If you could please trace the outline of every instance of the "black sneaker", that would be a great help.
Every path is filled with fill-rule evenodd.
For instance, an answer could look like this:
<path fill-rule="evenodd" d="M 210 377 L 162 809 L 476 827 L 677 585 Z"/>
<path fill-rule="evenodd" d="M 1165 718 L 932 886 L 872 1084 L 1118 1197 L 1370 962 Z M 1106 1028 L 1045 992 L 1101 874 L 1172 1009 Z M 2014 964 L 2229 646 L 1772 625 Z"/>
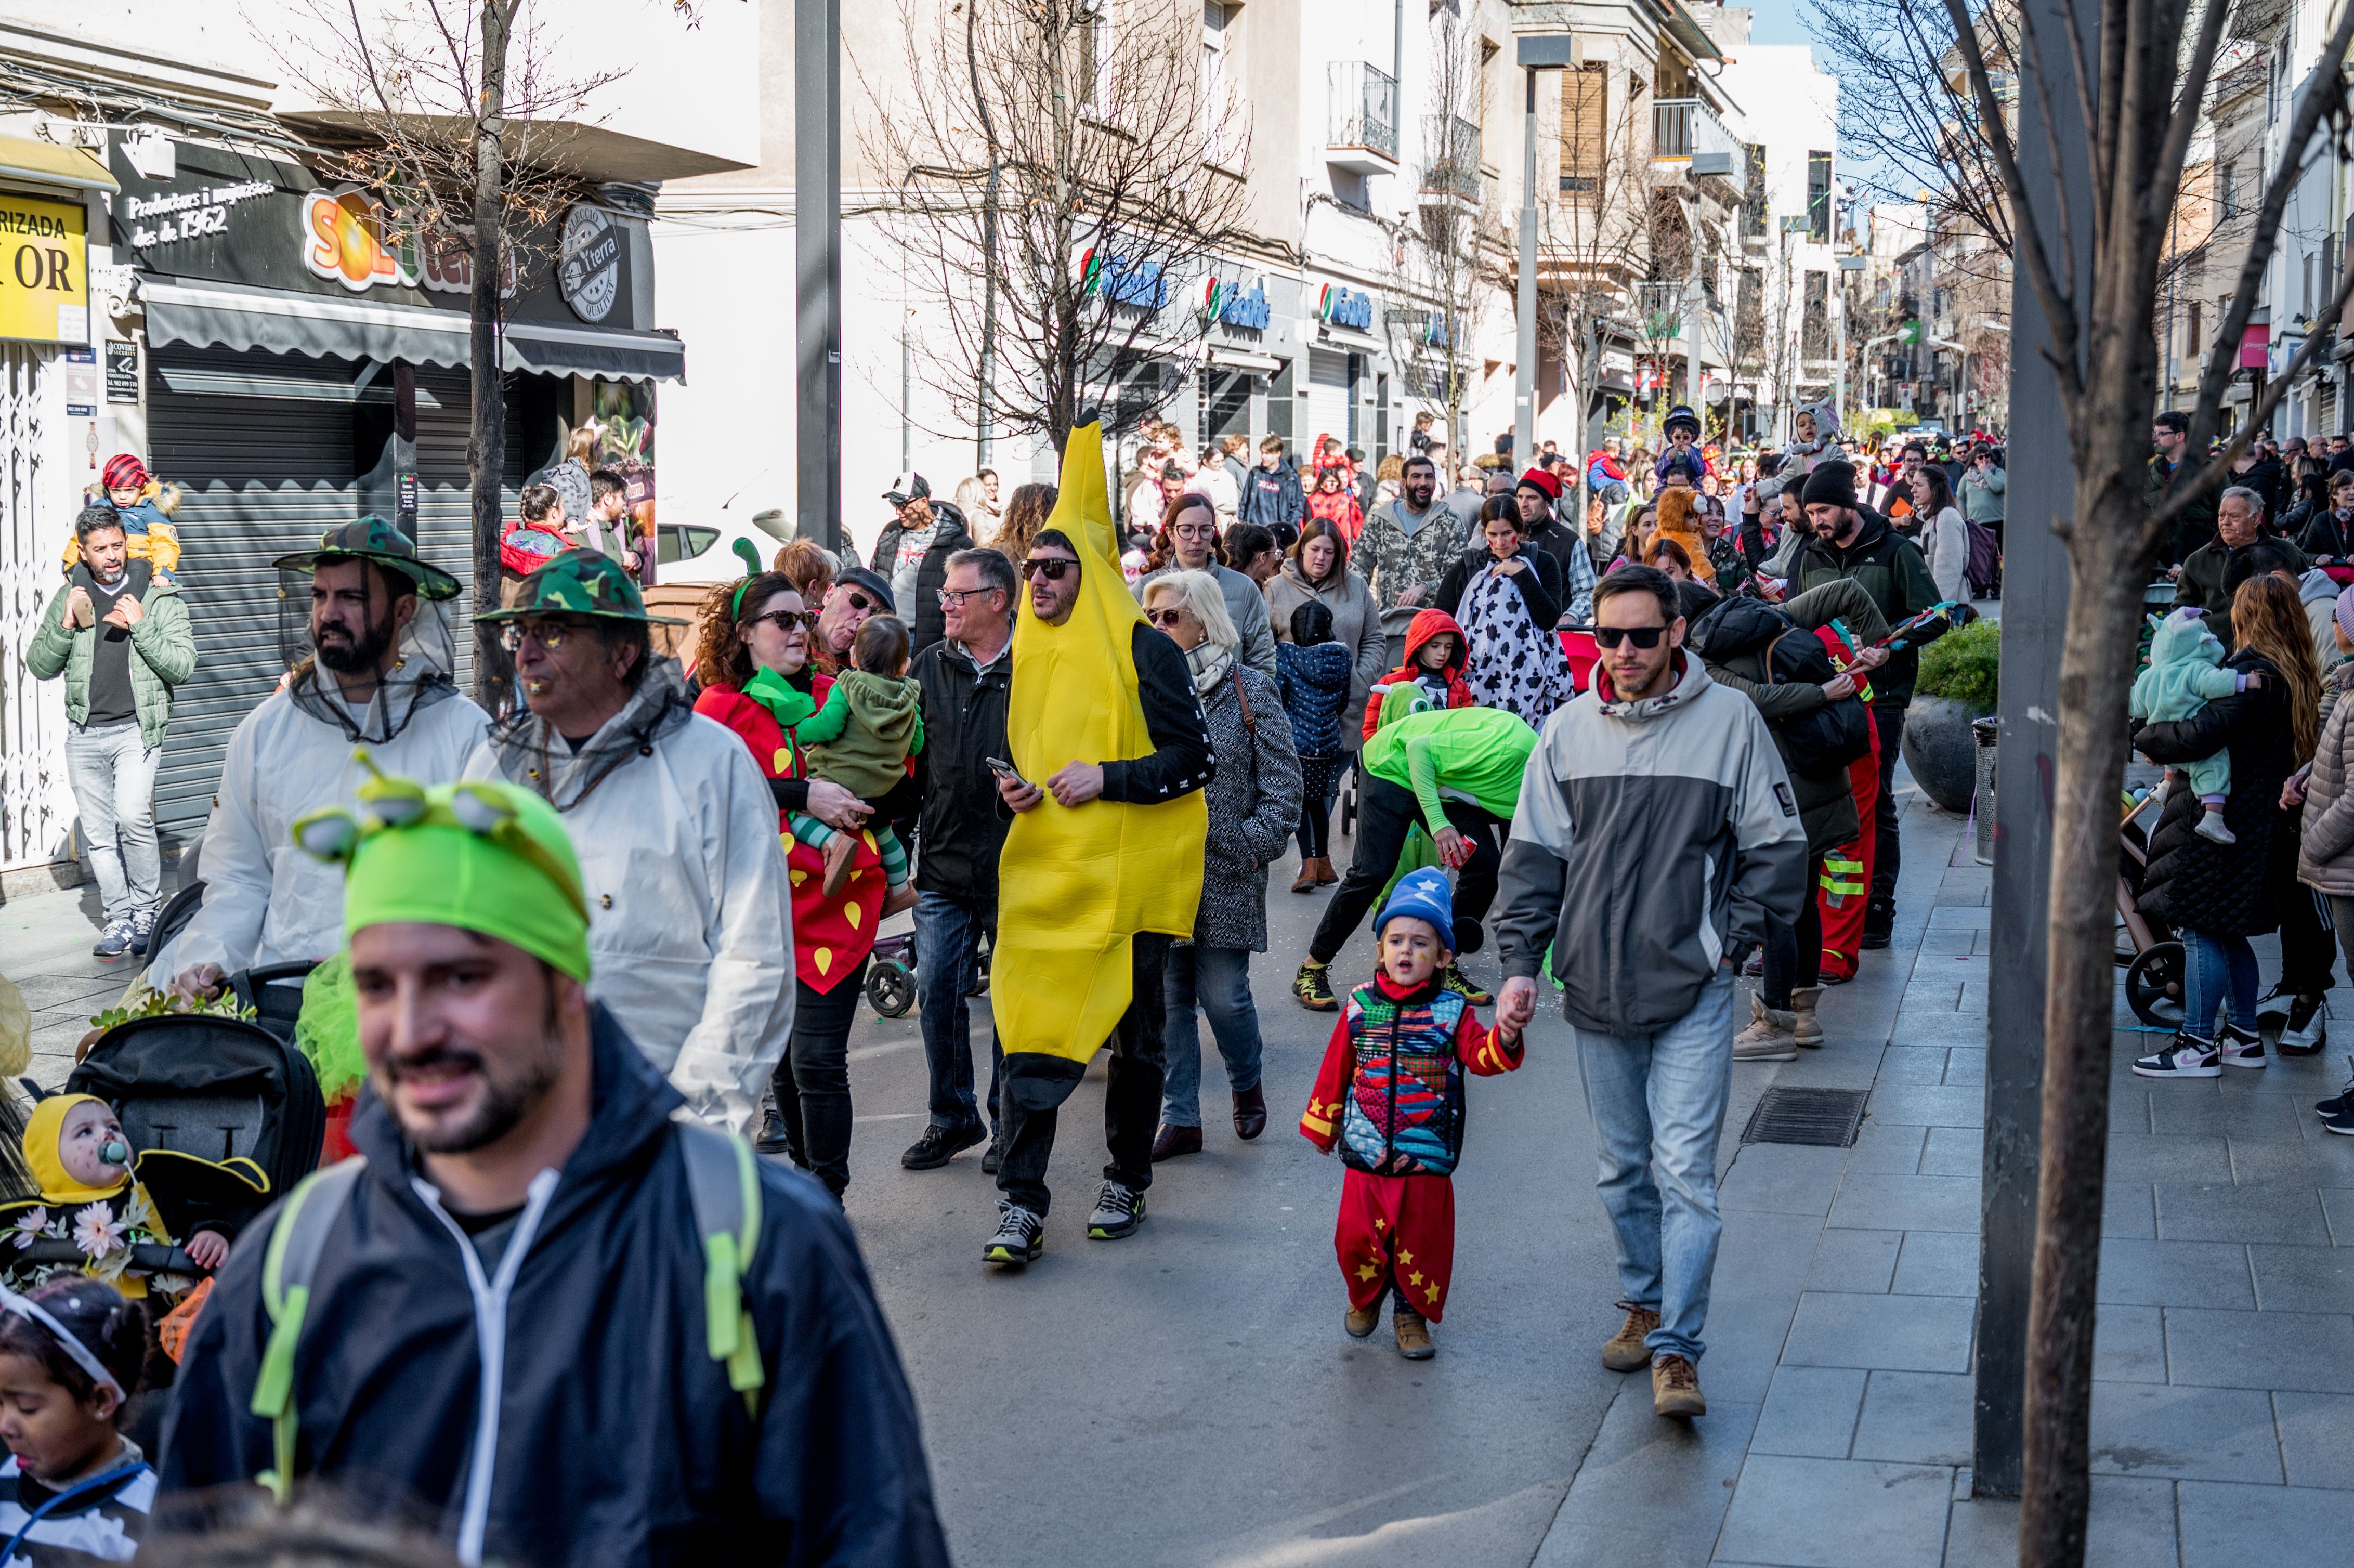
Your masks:
<path fill-rule="evenodd" d="M 2316 1114 L 2326 1120 L 2338 1117 L 2354 1114 L 2354 1076 L 2350 1076 L 2338 1097 L 2317 1102 L 2314 1107 Z M 2349 1055 L 2349 1068 L 2354 1068 L 2354 1055 Z"/>
<path fill-rule="evenodd" d="M 1133 1234 L 1140 1228 L 1146 1211 L 1145 1195 L 1114 1181 L 1106 1180 L 1100 1192 L 1097 1205 L 1087 1223 L 1087 1234 L 1090 1239 L 1122 1239 Z"/>
<path fill-rule="evenodd" d="M 1320 1012 L 1336 1012 L 1339 1005 L 1330 985 L 1329 966 L 1319 966 L 1303 962 L 1295 977 L 1292 987 L 1293 994 L 1306 1009 Z"/>
<path fill-rule="evenodd" d="M 994 1175 L 1000 1171 L 1002 1150 L 1002 1144 L 998 1139 L 992 1136 L 981 1158 L 981 1167 L 984 1174 Z"/>
<path fill-rule="evenodd" d="M 2325 1129 L 2334 1134 L 2354 1136 L 2354 1111 L 2349 1111 L 2324 1119 Z"/>
<path fill-rule="evenodd" d="M 2163 1051 L 2135 1059 L 2132 1068 L 2134 1075 L 2152 1078 L 2213 1078 L 2221 1076 L 2215 1046 L 2184 1032 L 2178 1032 Z"/>
<path fill-rule="evenodd" d="M 1861 950 L 1885 950 L 1892 945 L 1894 911 L 1893 905 L 1873 904 L 1867 906 L 1864 928 L 1860 944 Z"/>
<path fill-rule="evenodd" d="M 2305 995 L 2295 998 L 2278 1031 L 2276 1050 L 2282 1056 L 2302 1056 L 2318 1054 L 2327 1044 L 2327 1015 L 2326 998 L 2319 995 Z"/>
<path fill-rule="evenodd" d="M 935 1125 L 928 1128 L 916 1143 L 904 1151 L 901 1160 L 903 1169 L 910 1171 L 927 1171 L 939 1168 L 949 1163 L 956 1154 L 982 1141 L 986 1136 L 982 1128 L 977 1125 L 961 1128 L 945 1128 Z"/>
<path fill-rule="evenodd" d="M 1000 1224 L 984 1247 L 984 1264 L 1020 1266 L 1036 1259 L 1043 1253 L 1043 1223 L 1039 1216 L 1009 1200 L 999 1200 Z"/>
<path fill-rule="evenodd" d="M 1473 1006 L 1486 1006 L 1491 1004 L 1494 999 L 1491 993 L 1480 988 L 1465 974 L 1458 962 L 1450 962 L 1445 970 L 1442 982 L 1444 989 L 1457 992 Z"/>
<path fill-rule="evenodd" d="M 91 950 L 94 957 L 111 961 L 120 959 L 133 950 L 133 925 L 128 918 L 119 918 L 108 923 Z"/>

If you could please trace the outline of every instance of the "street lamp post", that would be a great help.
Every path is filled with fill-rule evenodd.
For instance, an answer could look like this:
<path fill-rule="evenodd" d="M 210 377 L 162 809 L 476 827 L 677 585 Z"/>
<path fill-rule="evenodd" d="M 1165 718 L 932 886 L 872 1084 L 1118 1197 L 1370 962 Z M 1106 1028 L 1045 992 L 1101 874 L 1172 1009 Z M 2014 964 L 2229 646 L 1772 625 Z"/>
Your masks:
<path fill-rule="evenodd" d="M 1575 67 L 1579 48 L 1571 35 L 1524 35 L 1517 39 L 1517 61 L 1525 75 L 1523 192 L 1520 223 L 1518 269 L 1514 462 L 1525 466 L 1535 450 L 1537 326 L 1536 253 L 1537 83 L 1539 71 Z"/>

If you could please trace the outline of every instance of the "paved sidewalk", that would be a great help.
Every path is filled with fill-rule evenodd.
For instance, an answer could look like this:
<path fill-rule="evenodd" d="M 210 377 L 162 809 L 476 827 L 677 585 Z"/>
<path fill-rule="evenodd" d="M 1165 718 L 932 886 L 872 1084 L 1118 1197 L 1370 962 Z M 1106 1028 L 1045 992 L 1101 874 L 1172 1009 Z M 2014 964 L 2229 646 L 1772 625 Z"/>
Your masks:
<path fill-rule="evenodd" d="M 1610 1411 L 1536 1560 L 1539 1564 L 1743 1564 L 1793 1568 L 1966 1568 L 2016 1563 L 2017 1504 L 1969 1498 L 1989 873 L 1971 863 L 1958 820 L 1916 808 L 1907 814 L 1898 951 L 1917 941 L 1912 964 L 1879 964 L 1825 1000 L 1829 1048 L 1778 1069 L 1772 1082 L 1871 1088 L 1867 1123 L 1851 1150 L 1734 1144 L 1722 1187 L 1726 1225 L 1702 1372 L 1712 1414 L 1685 1431 L 1650 1416 L 1648 1380 L 1631 1380 Z M 2115 1052 L 2093 1434 L 2092 1563 L 2194 1567 L 2324 1560 L 2354 1500 L 2354 1142 L 2326 1134 L 2309 1106 L 2341 1085 L 2338 1052 L 2195 1084 L 2148 1084 L 2128 1069 L 2156 1036 L 2120 1029 Z M 2354 1037 L 2354 992 L 2338 991 L 2331 1012 Z"/>
<path fill-rule="evenodd" d="M 18 986 L 32 1014 L 34 1061 L 27 1075 L 48 1089 L 60 1086 L 73 1066 L 73 1049 L 90 1027 L 90 1016 L 115 1004 L 140 969 L 140 960 L 126 959 L 111 964 L 91 955 L 90 948 L 102 931 L 96 885 L 87 881 L 79 886 L 0 901 L 0 972 Z"/>

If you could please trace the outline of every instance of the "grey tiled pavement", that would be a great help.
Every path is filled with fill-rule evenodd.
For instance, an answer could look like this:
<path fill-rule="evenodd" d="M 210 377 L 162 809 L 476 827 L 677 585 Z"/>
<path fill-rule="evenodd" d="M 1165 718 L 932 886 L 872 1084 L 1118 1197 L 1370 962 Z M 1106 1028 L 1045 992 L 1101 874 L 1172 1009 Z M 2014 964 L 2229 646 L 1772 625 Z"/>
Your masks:
<path fill-rule="evenodd" d="M 1989 873 L 1971 863 L 1958 821 L 1914 804 L 1908 810 L 1897 943 L 1825 1001 L 1829 1047 L 1778 1068 L 1741 1067 L 1721 1181 L 1725 1224 L 1702 1371 L 1712 1413 L 1686 1432 L 1650 1416 L 1648 1380 L 1631 1379 L 1611 1409 L 1536 1561 L 1540 1565 L 1720 1563 L 1726 1568 L 1967 1568 L 2016 1563 L 2017 1504 L 1969 1496 Z M 2095 1371 L 2090 1563 L 2190 1568 L 2323 1560 L 2354 1505 L 2354 1140 L 2327 1135 L 2309 1104 L 2338 1090 L 2354 1035 L 2354 990 L 2331 994 L 2342 1038 L 2327 1054 L 2197 1085 L 2150 1083 L 2130 1075 L 2130 1056 L 2155 1044 L 2147 1033 L 2117 1033 Z M 1773 1082 L 1872 1089 L 1866 1123 L 1850 1150 L 1734 1145 L 1748 1106 Z"/>
<path fill-rule="evenodd" d="M 60 1085 L 72 1065 L 74 1047 L 89 1028 L 90 1016 L 116 1003 L 139 969 L 137 960 L 126 959 L 111 964 L 92 957 L 90 949 L 101 933 L 98 902 L 92 884 L 0 901 L 0 973 L 16 984 L 32 1013 L 34 1062 L 28 1075 L 48 1088 Z M 166 868 L 167 889 L 173 874 Z"/>

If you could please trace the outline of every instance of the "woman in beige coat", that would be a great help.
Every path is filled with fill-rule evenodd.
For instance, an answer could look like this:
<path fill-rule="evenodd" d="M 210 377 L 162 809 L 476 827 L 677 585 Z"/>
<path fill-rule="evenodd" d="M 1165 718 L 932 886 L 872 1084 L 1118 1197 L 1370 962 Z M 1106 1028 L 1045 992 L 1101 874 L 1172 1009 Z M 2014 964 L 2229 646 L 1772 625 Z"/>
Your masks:
<path fill-rule="evenodd" d="M 1380 611 L 1365 581 L 1348 568 L 1348 545 L 1334 524 L 1311 518 L 1302 524 L 1300 537 L 1278 572 L 1264 587 L 1275 638 L 1288 642 L 1292 613 L 1300 605 L 1311 601 L 1323 603 L 1333 616 L 1333 638 L 1352 653 L 1352 692 L 1343 714 L 1362 715 L 1373 683 L 1384 673 L 1386 647 Z M 1341 725 L 1343 749 L 1354 753 L 1363 743 L 1354 723 Z"/>

